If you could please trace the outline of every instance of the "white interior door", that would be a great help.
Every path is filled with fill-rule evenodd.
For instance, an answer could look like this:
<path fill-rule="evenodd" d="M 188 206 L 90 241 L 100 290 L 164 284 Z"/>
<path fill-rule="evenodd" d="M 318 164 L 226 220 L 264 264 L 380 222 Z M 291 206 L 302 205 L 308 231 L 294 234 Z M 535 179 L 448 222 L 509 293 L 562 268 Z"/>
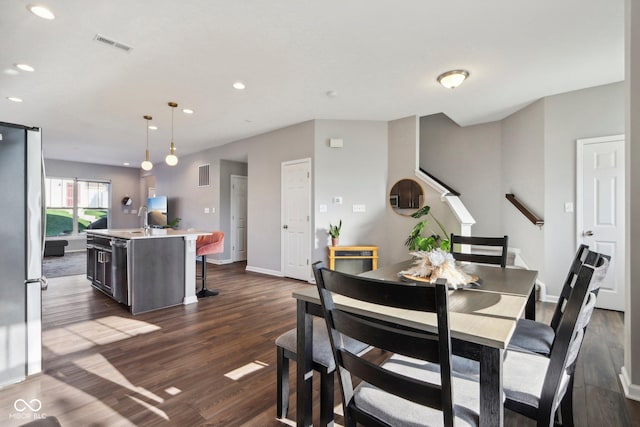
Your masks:
<path fill-rule="evenodd" d="M 247 260 L 247 177 L 243 176 L 231 175 L 231 241 L 232 245 L 231 250 L 231 254 L 232 262 Z"/>
<path fill-rule="evenodd" d="M 310 159 L 282 163 L 282 268 L 284 276 L 307 281 L 311 278 L 310 259 L 310 216 L 311 196 L 310 173 Z"/>
<path fill-rule="evenodd" d="M 624 135 L 584 139 L 578 140 L 577 171 L 577 243 L 587 244 L 591 249 L 612 257 L 608 273 L 597 300 L 597 307 L 623 311 L 625 304 L 624 261 L 625 235 L 625 166 Z"/>

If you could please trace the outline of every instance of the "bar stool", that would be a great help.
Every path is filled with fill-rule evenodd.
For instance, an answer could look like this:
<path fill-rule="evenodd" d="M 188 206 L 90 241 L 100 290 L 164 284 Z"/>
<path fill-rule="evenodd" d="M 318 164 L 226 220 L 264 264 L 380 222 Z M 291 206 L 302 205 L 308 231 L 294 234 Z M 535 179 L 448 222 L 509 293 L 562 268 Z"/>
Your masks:
<path fill-rule="evenodd" d="M 209 235 L 199 236 L 196 241 L 196 256 L 200 256 L 202 261 L 201 271 L 202 287 L 196 294 L 198 298 L 202 298 L 216 295 L 220 292 L 213 290 L 206 289 L 206 256 L 212 254 L 220 253 L 224 252 L 224 233 L 220 231 L 214 231 Z"/>

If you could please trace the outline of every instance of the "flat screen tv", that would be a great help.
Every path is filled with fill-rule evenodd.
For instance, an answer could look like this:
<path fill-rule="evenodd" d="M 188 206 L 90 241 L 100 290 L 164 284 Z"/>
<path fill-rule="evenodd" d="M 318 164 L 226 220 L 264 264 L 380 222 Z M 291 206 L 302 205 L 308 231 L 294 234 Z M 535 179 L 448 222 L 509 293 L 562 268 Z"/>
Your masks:
<path fill-rule="evenodd" d="M 156 226 L 163 227 L 167 225 L 167 196 L 158 196 L 156 197 L 152 197 L 147 199 L 148 217 L 148 224 L 151 226 Z"/>

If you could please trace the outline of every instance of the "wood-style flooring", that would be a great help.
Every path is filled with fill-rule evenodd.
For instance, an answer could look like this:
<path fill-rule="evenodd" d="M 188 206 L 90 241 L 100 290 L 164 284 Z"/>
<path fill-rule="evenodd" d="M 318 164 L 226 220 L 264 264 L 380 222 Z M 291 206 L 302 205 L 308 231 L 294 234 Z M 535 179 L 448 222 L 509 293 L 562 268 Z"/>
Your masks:
<path fill-rule="evenodd" d="M 13 406 L 17 399 L 42 401 L 38 416 L 56 416 L 64 427 L 86 426 L 101 427 L 124 426 L 275 426 L 292 425 L 294 421 L 280 421 L 275 418 L 276 375 L 274 339 L 280 334 L 295 326 L 295 300 L 291 298 L 292 291 L 306 287 L 307 283 L 246 272 L 244 263 L 220 266 L 208 265 L 208 287 L 220 290 L 220 295 L 202 300 L 196 304 L 175 307 L 133 316 L 121 306 L 92 288 L 82 275 L 50 280 L 49 290 L 43 293 L 43 334 L 44 372 L 23 382 L 0 390 L 0 426 L 17 426 L 33 419 L 30 411 L 17 412 Z M 596 310 L 580 356 L 574 390 L 576 426 L 640 426 L 640 403 L 624 399 L 617 375 L 623 361 L 623 318 L 620 313 Z M 506 426 L 534 426 L 534 422 L 507 411 Z M 288 419 L 295 420 L 295 363 L 291 370 L 292 392 Z M 539 304 L 538 317 L 548 318 L 553 308 L 550 304 Z M 247 371 L 234 379 L 225 375 L 243 367 Z M 317 405 L 314 409 L 314 424 L 319 425 Z M 336 404 L 341 401 L 336 385 Z M 341 424 L 343 420 L 337 415 L 336 422 Z"/>

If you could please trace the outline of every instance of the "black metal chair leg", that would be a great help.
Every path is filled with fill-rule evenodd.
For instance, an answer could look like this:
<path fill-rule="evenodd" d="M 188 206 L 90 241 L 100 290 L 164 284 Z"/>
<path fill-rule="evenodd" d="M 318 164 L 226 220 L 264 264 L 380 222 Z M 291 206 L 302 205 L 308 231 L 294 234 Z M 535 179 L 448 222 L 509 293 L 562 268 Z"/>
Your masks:
<path fill-rule="evenodd" d="M 196 294 L 198 298 L 203 298 L 211 296 L 219 295 L 219 292 L 214 290 L 210 290 L 206 288 L 206 255 L 201 255 L 202 261 L 201 271 L 202 287 L 200 291 Z"/>

